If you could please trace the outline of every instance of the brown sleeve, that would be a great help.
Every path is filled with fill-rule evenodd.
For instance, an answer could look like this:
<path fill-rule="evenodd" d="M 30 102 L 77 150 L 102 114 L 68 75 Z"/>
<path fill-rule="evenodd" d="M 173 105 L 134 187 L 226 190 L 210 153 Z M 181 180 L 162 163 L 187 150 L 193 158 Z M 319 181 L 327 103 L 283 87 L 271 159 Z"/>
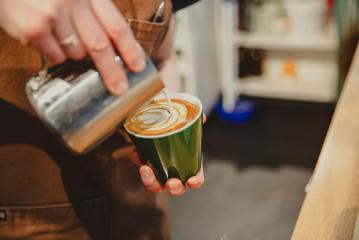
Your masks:
<path fill-rule="evenodd" d="M 30 113 L 34 114 L 25 94 L 25 83 L 40 70 L 41 66 L 40 56 L 39 56 L 38 52 L 28 47 L 23 46 L 20 42 L 12 38 L 0 29 L 0 99 L 10 103 Z"/>

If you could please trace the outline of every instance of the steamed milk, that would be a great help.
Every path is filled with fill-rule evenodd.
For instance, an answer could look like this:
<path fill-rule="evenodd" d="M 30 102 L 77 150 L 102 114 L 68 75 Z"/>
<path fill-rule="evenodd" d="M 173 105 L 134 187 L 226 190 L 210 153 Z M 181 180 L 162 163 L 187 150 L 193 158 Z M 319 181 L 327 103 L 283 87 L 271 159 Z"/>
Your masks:
<path fill-rule="evenodd" d="M 174 98 L 170 99 L 166 93 L 165 94 L 166 98 L 154 100 L 140 109 L 134 114 L 125 121 L 124 127 L 131 133 L 144 135 L 151 136 L 164 134 L 173 132 L 183 127 L 194 119 L 195 119 L 198 114 L 199 108 L 194 104 L 186 100 L 182 99 L 178 99 Z"/>

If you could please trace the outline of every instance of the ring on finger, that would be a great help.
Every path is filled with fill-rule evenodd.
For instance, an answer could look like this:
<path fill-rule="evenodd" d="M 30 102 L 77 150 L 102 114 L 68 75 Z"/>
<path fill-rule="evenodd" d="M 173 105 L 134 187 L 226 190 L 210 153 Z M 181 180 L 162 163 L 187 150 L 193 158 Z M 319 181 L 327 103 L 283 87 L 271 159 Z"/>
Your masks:
<path fill-rule="evenodd" d="M 79 43 L 79 39 L 76 34 L 73 34 L 68 37 L 62 40 L 60 40 L 60 44 L 63 46 L 71 45 L 75 45 Z"/>

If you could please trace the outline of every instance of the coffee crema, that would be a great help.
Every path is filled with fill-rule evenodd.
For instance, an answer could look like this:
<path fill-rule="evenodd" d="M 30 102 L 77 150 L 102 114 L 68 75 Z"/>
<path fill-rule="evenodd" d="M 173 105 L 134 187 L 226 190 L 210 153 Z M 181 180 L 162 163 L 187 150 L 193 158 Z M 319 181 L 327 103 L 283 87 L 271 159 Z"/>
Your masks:
<path fill-rule="evenodd" d="M 133 134 L 137 134 L 149 136 L 160 135 L 170 133 L 182 128 L 191 122 L 198 115 L 199 109 L 196 105 L 186 100 L 173 98 L 175 99 L 171 99 L 171 108 L 170 110 L 166 99 L 162 99 L 154 100 L 148 104 L 141 108 L 134 114 L 127 119 L 124 125 L 125 129 Z"/>

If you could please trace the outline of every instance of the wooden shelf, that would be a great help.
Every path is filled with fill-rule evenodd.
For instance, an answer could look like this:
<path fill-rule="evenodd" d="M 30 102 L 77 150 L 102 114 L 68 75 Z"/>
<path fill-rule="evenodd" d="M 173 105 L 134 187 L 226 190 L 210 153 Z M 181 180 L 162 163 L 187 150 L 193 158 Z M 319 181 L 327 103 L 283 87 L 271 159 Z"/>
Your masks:
<path fill-rule="evenodd" d="M 264 77 L 248 77 L 244 80 L 242 79 L 236 82 L 236 87 L 239 94 L 243 94 L 248 96 L 281 99 L 295 100 L 302 101 L 325 102 L 333 102 L 336 97 L 335 87 L 332 87 L 329 83 L 325 85 L 305 84 L 305 83 L 290 79 L 281 81 L 278 81 L 278 79 L 272 79 Z"/>
<path fill-rule="evenodd" d="M 283 34 L 275 34 L 263 33 L 253 32 L 255 33 L 240 32 L 235 36 L 235 41 L 239 47 L 254 48 L 266 49 L 275 50 L 281 50 L 300 51 L 333 52 L 337 51 L 338 47 L 338 43 L 337 38 L 333 31 L 329 31 L 320 35 L 310 36 L 297 37 L 289 35 Z"/>
<path fill-rule="evenodd" d="M 269 53 L 262 67 L 263 75 L 259 76 L 253 76 L 242 78 L 236 81 L 237 88 L 237 95 L 243 94 L 251 96 L 282 99 L 303 101 L 322 102 L 335 102 L 337 95 L 337 65 L 334 58 L 318 58 L 314 59 L 308 58 L 294 58 L 281 56 L 279 57 L 271 56 Z M 289 60 L 293 67 L 293 75 L 289 76 L 284 75 L 284 66 Z"/>

